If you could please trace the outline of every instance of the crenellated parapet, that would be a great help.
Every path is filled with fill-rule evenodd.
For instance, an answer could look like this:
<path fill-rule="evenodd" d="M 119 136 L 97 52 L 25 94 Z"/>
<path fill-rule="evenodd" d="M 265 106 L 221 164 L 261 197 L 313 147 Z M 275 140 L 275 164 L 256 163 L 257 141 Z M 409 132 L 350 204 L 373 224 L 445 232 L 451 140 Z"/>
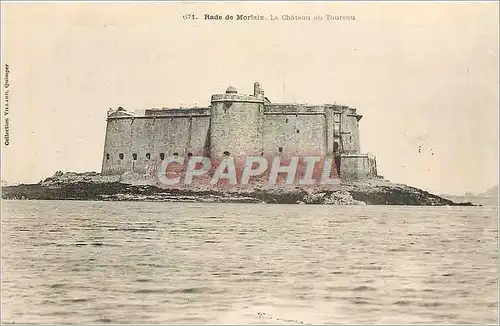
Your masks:
<path fill-rule="evenodd" d="M 196 117 L 197 116 L 210 116 L 210 107 L 204 108 L 173 108 L 153 109 L 149 109 L 145 110 L 145 117 L 163 117 L 190 116 Z"/>
<path fill-rule="evenodd" d="M 264 114 L 284 114 L 282 115 L 291 114 L 325 114 L 325 106 L 321 105 L 316 105 L 294 104 L 278 104 L 274 103 L 272 104 L 266 104 L 264 110 Z"/>
<path fill-rule="evenodd" d="M 215 94 L 211 96 L 211 102 L 241 102 L 260 103 L 264 103 L 264 98 L 261 96 L 257 96 L 242 94 L 229 94 L 225 93 L 227 94 Z"/>

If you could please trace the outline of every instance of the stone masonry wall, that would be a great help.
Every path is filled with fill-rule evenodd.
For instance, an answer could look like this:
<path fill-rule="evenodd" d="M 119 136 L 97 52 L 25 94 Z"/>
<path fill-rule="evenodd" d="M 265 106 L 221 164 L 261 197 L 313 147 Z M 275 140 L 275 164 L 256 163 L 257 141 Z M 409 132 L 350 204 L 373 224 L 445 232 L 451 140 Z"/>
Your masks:
<path fill-rule="evenodd" d="M 264 132 L 263 136 L 264 150 L 264 155 L 270 155 L 274 156 L 279 155 L 279 148 L 282 147 L 282 156 L 319 155 L 325 155 L 326 145 L 326 126 L 324 114 L 266 114 L 264 117 Z"/>
<path fill-rule="evenodd" d="M 235 158 L 252 155 L 261 155 L 263 150 L 262 137 L 263 133 L 262 128 L 262 120 L 263 104 L 256 101 L 231 101 L 229 100 L 212 102 L 211 111 L 210 136 L 210 155 L 212 159 L 218 160 L 222 158 L 225 152 L 229 152 Z"/>
<path fill-rule="evenodd" d="M 359 116 L 354 108 L 337 105 L 279 104 L 269 102 L 258 88 L 253 95 L 238 94 L 231 86 L 225 93 L 212 95 L 210 107 L 199 108 L 147 109 L 144 116 L 133 116 L 121 108 L 108 116 L 105 144 L 102 166 L 102 174 L 121 174 L 128 171 L 139 173 L 150 173 L 164 157 L 172 156 L 176 152 L 180 157 L 188 154 L 209 156 L 216 162 L 228 153 L 236 159 L 253 155 L 258 156 L 332 156 L 343 152 L 340 163 L 340 173 L 342 178 L 362 178 L 377 174 L 375 160 L 360 154 L 359 129 Z"/>
<path fill-rule="evenodd" d="M 195 155 L 203 155 L 206 151 L 206 145 L 210 119 L 208 116 L 192 117 L 157 117 L 153 118 L 135 117 L 108 119 L 102 169 L 102 174 L 119 174 L 129 171 L 140 173 L 148 173 L 160 160 L 160 153 L 167 157 L 176 152 L 181 156 L 191 153 Z M 149 159 L 145 156 L 149 152 Z M 123 154 L 122 159 L 119 154 Z"/>
<path fill-rule="evenodd" d="M 360 180 L 368 178 L 373 176 L 372 163 L 368 155 L 350 154 L 341 155 L 341 178 L 347 180 Z"/>
<path fill-rule="evenodd" d="M 353 153 L 360 154 L 359 128 L 359 124 L 356 116 L 352 115 L 344 115 L 346 120 L 344 126 L 347 129 L 343 130 L 350 133 L 343 135 L 344 139 L 344 150 L 348 153 Z"/>

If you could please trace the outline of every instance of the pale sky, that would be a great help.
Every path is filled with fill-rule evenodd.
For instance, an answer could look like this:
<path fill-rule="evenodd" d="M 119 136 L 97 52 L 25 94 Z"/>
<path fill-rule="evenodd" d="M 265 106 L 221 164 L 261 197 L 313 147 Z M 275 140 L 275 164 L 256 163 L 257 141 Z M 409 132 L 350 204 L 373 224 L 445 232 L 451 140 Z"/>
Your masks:
<path fill-rule="evenodd" d="M 231 84 L 243 93 L 251 93 L 254 81 L 259 81 L 272 102 L 306 102 L 311 104 L 338 103 L 357 108 L 364 116 L 360 123 L 362 151 L 376 155 L 380 174 L 393 182 L 404 183 L 438 193 L 482 192 L 498 182 L 499 82 L 499 3 L 362 3 L 358 2 L 300 3 L 87 3 L 60 3 L 2 3 L 2 84 L 5 64 L 10 66 L 9 106 L 10 144 L 2 147 L 2 179 L 11 182 L 37 182 L 58 171 L 100 171 L 106 124 L 106 110 L 120 106 L 130 110 L 167 106 L 209 105 L 211 94 L 223 92 Z M 204 13 L 212 14 L 299 15 L 355 15 L 356 21 L 203 21 Z M 194 14 L 201 18 L 195 21 L 183 19 L 183 14 Z"/>

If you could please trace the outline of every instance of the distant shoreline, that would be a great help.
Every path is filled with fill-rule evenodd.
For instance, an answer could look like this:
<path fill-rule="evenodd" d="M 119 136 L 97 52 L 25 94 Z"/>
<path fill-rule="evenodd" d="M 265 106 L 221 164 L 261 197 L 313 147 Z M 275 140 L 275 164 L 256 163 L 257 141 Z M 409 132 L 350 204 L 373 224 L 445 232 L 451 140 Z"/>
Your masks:
<path fill-rule="evenodd" d="M 444 195 L 440 194 L 439 196 L 453 201 L 456 202 L 470 202 L 477 206 L 494 206 L 498 207 L 499 206 L 499 202 L 498 197 L 473 196 L 460 196 Z"/>

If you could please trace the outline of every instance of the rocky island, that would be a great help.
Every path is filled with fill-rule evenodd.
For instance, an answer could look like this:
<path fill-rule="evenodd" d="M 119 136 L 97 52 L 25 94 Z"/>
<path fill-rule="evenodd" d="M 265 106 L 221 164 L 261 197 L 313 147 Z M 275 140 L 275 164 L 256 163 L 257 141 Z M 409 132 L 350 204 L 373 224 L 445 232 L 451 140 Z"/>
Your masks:
<path fill-rule="evenodd" d="M 205 107 L 148 108 L 134 112 L 120 107 L 108 110 L 101 173 L 91 172 L 84 173 L 60 172 L 38 183 L 2 187 L 2 197 L 6 199 L 143 201 L 169 201 L 297 204 L 376 205 L 474 206 L 470 203 L 459 203 L 407 185 L 391 183 L 378 174 L 376 156 L 361 152 L 359 122 L 363 116 L 354 108 L 336 103 L 319 105 L 271 102 L 259 82 L 255 82 L 251 94 L 239 93 L 235 87 L 229 86 L 224 93 L 212 94 L 209 105 Z M 174 162 L 185 176 L 196 175 L 198 162 L 203 166 L 205 158 L 207 167 L 213 166 L 208 175 L 221 175 L 225 169 L 241 171 L 240 176 L 256 176 L 258 180 L 252 184 L 224 187 L 209 185 L 216 183 L 205 182 L 189 183 L 181 187 L 166 187 L 154 177 L 155 170 L 169 172 L 169 164 Z M 333 176 L 339 183 L 325 187 L 326 182 L 306 187 L 295 184 L 276 187 L 265 174 L 276 175 L 287 171 L 290 167 L 301 173 L 309 170 L 313 166 L 312 175 Z"/>
<path fill-rule="evenodd" d="M 155 184 L 153 180 L 129 173 L 118 176 L 105 176 L 95 172 L 82 173 L 66 172 L 56 172 L 56 174 L 36 184 L 24 184 L 2 187 L 2 199 L 35 200 L 85 200 L 108 201 L 139 201 L 240 203 L 299 204 L 361 205 L 407 205 L 430 206 L 474 206 L 471 202 L 457 203 L 430 193 L 420 189 L 401 184 L 392 183 L 386 180 L 344 181 L 338 186 L 331 190 L 327 190 L 316 188 L 289 187 L 273 188 L 262 186 L 255 186 L 247 188 L 222 190 L 199 185 L 180 188 L 164 188 Z"/>

